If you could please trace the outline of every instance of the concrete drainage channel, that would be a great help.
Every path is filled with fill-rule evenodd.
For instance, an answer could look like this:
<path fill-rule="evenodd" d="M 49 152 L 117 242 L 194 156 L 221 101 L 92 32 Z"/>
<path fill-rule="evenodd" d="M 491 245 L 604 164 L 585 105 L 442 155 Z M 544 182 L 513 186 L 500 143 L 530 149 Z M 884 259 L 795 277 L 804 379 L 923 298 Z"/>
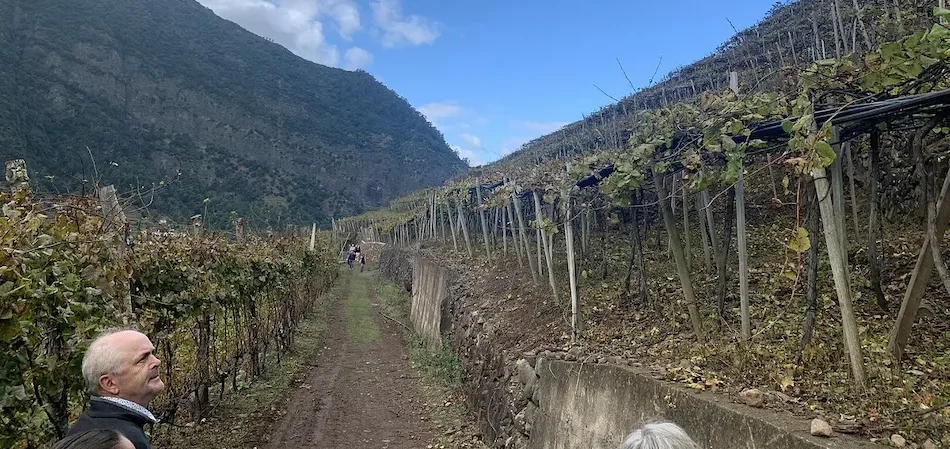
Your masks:
<path fill-rule="evenodd" d="M 387 249 L 381 260 L 381 273 L 391 279 L 412 288 L 411 318 L 413 326 L 434 349 L 447 340 L 461 356 L 465 375 L 465 389 L 472 409 L 476 411 L 485 442 L 497 448 L 558 449 L 565 448 L 617 448 L 626 434 L 645 419 L 660 417 L 677 422 L 706 449 L 760 448 L 779 449 L 849 449 L 882 447 L 869 442 L 845 436 L 821 438 L 810 435 L 808 422 L 785 415 L 734 403 L 722 396 L 692 390 L 654 378 L 648 373 L 627 365 L 621 360 L 605 360 L 601 363 L 583 363 L 567 360 L 574 357 L 564 352 L 528 352 L 505 358 L 510 348 L 497 347 L 492 340 L 493 326 L 456 293 L 454 273 L 420 255 L 397 249 Z"/>

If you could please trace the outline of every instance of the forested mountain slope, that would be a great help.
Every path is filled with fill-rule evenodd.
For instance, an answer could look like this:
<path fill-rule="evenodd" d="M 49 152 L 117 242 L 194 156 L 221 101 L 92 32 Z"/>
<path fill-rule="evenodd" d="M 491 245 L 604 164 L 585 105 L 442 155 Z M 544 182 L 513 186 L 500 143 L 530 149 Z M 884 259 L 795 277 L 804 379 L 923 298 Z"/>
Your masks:
<path fill-rule="evenodd" d="M 274 226 L 293 221 L 329 222 L 329 217 L 354 213 L 423 187 L 437 185 L 465 167 L 437 130 L 405 100 L 363 71 L 350 72 L 308 62 L 216 15 L 193 0 L 0 0 L 0 158 L 26 158 L 35 183 L 45 190 L 81 192 L 95 179 L 117 186 L 121 193 L 154 214 L 181 218 L 203 212 L 203 200 L 209 197 L 210 226 L 226 226 L 232 210 L 254 223 Z M 150 187 L 166 181 L 159 193 L 135 198 L 135 190 Z"/>

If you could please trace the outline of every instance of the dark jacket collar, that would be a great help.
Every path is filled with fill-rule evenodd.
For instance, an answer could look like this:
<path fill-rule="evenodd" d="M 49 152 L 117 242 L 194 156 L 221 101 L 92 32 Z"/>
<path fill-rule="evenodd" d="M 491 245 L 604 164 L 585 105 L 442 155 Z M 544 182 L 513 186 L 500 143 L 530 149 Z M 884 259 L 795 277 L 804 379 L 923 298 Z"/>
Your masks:
<path fill-rule="evenodd" d="M 139 413 L 115 403 L 101 399 L 97 397 L 93 397 L 90 404 L 89 408 L 86 413 L 91 418 L 112 418 L 119 419 L 131 422 L 141 426 L 152 423 L 148 417 L 144 416 Z"/>

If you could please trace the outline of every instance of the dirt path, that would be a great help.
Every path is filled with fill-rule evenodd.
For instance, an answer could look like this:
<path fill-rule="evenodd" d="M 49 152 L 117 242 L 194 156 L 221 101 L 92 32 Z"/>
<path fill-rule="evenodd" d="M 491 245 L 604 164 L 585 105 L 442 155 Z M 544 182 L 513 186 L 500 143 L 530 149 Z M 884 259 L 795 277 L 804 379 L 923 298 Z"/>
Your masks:
<path fill-rule="evenodd" d="M 329 319 L 329 326 L 324 349 L 314 363 L 304 382 L 294 391 L 286 414 L 278 424 L 266 447 L 270 449 L 295 448 L 339 448 L 362 447 L 389 448 L 424 448 L 434 437 L 432 426 L 426 419 L 421 395 L 410 369 L 405 346 L 396 325 L 380 316 L 373 289 L 373 275 L 347 272 L 348 296 L 337 301 Z"/>

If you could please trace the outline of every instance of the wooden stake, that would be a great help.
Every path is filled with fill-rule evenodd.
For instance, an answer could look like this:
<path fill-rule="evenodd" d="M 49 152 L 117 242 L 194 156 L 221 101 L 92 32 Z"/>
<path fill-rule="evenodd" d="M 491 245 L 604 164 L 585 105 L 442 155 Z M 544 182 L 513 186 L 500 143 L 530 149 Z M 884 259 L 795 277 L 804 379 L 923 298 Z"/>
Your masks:
<path fill-rule="evenodd" d="M 914 324 L 916 320 L 923 296 L 934 270 L 935 266 L 930 239 L 926 236 L 906 290 L 898 316 L 890 335 L 888 348 L 895 358 L 900 360 Z M 938 200 L 935 227 L 938 244 L 942 242 L 950 221 L 950 175 L 944 181 Z"/>
<path fill-rule="evenodd" d="M 797 56 L 797 51 L 795 47 L 795 43 L 791 33 L 792 32 L 788 31 L 789 43 L 790 47 L 791 47 L 794 65 L 797 66 L 799 64 Z"/>
<path fill-rule="evenodd" d="M 514 186 L 512 197 L 519 224 L 519 231 L 524 249 L 524 253 L 528 261 L 534 285 L 538 285 L 538 270 L 535 266 L 533 257 L 530 250 L 530 246 L 528 242 L 525 220 L 523 214 L 523 210 L 517 192 L 517 186 Z"/>
<path fill-rule="evenodd" d="M 441 212 L 440 214 L 441 207 L 439 203 L 435 203 L 435 210 L 438 217 L 440 232 L 441 240 L 443 243 L 447 243 L 446 230 L 445 224 L 446 218 Z"/>
<path fill-rule="evenodd" d="M 748 282 L 748 261 L 745 204 L 744 199 L 744 178 L 743 174 L 744 168 L 740 166 L 737 184 L 735 190 L 735 202 L 737 225 L 740 295 L 741 333 L 742 340 L 748 344 L 751 338 L 750 304 Z"/>
<path fill-rule="evenodd" d="M 707 229 L 709 238 L 709 242 L 711 250 L 711 254 L 714 261 L 718 261 L 720 256 L 717 235 L 715 228 L 715 222 L 712 209 L 712 204 L 709 195 L 708 190 L 704 190 L 699 193 L 703 204 L 703 211 L 705 212 Z"/>
<path fill-rule="evenodd" d="M 316 227 L 316 223 L 313 223 L 312 226 L 310 239 L 309 244 L 309 251 L 312 252 L 315 250 Z"/>
<path fill-rule="evenodd" d="M 847 159 L 847 167 L 850 189 L 850 198 L 854 230 L 856 236 L 860 234 L 858 214 L 858 209 L 856 195 L 854 167 L 852 145 L 847 141 L 843 146 L 843 151 Z"/>
<path fill-rule="evenodd" d="M 484 245 L 487 257 L 491 258 L 489 236 L 487 221 L 485 216 L 485 212 L 482 207 L 481 186 L 477 178 L 475 187 L 478 204 L 475 206 L 478 213 L 482 229 Z"/>
<path fill-rule="evenodd" d="M 685 246 L 684 250 L 686 254 L 687 262 L 687 267 L 691 270 L 692 263 L 691 238 L 689 216 L 689 195 L 688 190 L 684 185 L 683 192 L 683 196 L 682 200 L 683 212 L 684 236 Z"/>
<path fill-rule="evenodd" d="M 839 234 L 839 220 L 836 220 L 832 196 L 825 169 L 819 168 L 812 170 L 811 174 L 817 193 L 825 239 L 840 309 L 843 331 L 843 339 L 845 348 L 848 353 L 855 383 L 863 388 L 865 381 L 865 374 L 862 354 L 855 317 L 852 304 L 851 292 L 847 272 L 845 268 L 846 259 Z"/>
<path fill-rule="evenodd" d="M 114 229 L 120 236 L 121 240 L 118 247 L 119 257 L 124 259 L 129 241 L 129 223 L 118 200 L 114 185 L 108 185 L 99 190 L 99 195 L 104 225 L 105 229 Z M 132 309 L 132 304 L 131 295 L 127 294 L 125 298 L 116 298 L 117 302 L 117 307 L 122 314 L 131 313 Z"/>
<path fill-rule="evenodd" d="M 448 199 L 445 202 L 446 215 L 449 222 L 450 228 L 451 238 L 452 236 L 453 247 L 455 251 L 458 251 L 458 246 L 456 226 Z"/>
<path fill-rule="evenodd" d="M 512 210 L 513 208 L 512 201 L 507 201 L 505 206 L 509 220 L 509 224 L 511 227 L 512 245 L 515 249 L 518 258 L 519 268 L 523 268 L 524 264 L 522 252 L 522 246 L 521 239 L 517 230 L 516 218 L 515 218 Z"/>
<path fill-rule="evenodd" d="M 504 254 L 507 258 L 508 253 L 507 234 L 507 228 L 508 226 L 505 207 L 501 207 L 499 211 L 500 218 L 501 224 L 501 229 L 503 244 L 503 248 Z"/>
<path fill-rule="evenodd" d="M 831 16 L 832 20 L 833 30 L 835 49 L 835 57 L 840 59 L 842 54 L 841 47 L 841 42 L 838 40 L 844 41 L 843 36 L 844 30 L 841 28 L 839 33 L 839 19 L 841 19 L 837 17 L 837 0 L 831 5 Z M 846 49 L 844 53 L 847 53 Z"/>
<path fill-rule="evenodd" d="M 880 141 L 880 132 L 874 128 L 870 134 L 868 178 L 869 182 L 868 203 L 869 208 L 868 235 L 868 252 L 869 280 L 878 305 L 885 311 L 888 307 L 888 303 L 881 286 L 881 263 L 877 243 L 881 235 L 881 229 L 879 217 L 880 200 L 879 189 L 880 163 L 879 151 Z"/>
<path fill-rule="evenodd" d="M 569 192 L 565 192 L 565 203 L 566 208 L 565 219 L 565 238 L 569 279 L 570 283 L 571 305 L 572 314 L 571 318 L 572 334 L 572 341 L 576 341 L 578 333 L 582 331 L 581 326 L 583 321 L 580 319 L 579 302 L 576 269 L 576 262 L 574 249 L 573 226 L 573 202 Z"/>
<path fill-rule="evenodd" d="M 539 196 L 537 192 L 533 191 L 533 195 L 536 214 L 536 219 L 535 223 L 537 227 L 544 247 L 545 259 L 547 264 L 548 278 L 551 289 L 556 303 L 560 303 L 553 271 L 553 255 L 551 249 L 553 245 L 549 236 L 546 231 L 541 228 L 541 205 Z"/>
<path fill-rule="evenodd" d="M 659 198 L 658 204 L 664 221 L 667 232 L 670 237 L 672 249 L 689 314 L 693 330 L 699 342 L 704 342 L 705 338 L 703 332 L 702 323 L 685 258 L 672 211 L 666 199 L 666 193 L 662 181 L 663 174 L 654 173 L 653 178 L 656 191 Z"/>
<path fill-rule="evenodd" d="M 469 257 L 474 257 L 468 230 L 467 221 L 461 205 L 461 200 L 456 200 L 456 205 L 458 216 L 458 223 L 462 230 L 464 239 L 466 244 L 466 247 Z"/>
<path fill-rule="evenodd" d="M 710 245 L 708 238 L 707 228 L 705 215 L 703 212 L 703 207 L 701 197 L 701 195 L 697 195 L 695 198 L 697 213 L 699 220 L 700 234 L 702 243 L 704 258 L 705 268 L 708 274 L 712 272 L 712 260 L 710 250 Z"/>
<path fill-rule="evenodd" d="M 547 253 L 546 249 L 546 245 L 543 245 L 543 237 L 542 233 L 541 228 L 536 226 L 535 233 L 536 246 L 537 254 L 537 265 L 539 276 L 544 276 L 543 267 L 544 263 L 543 259 L 544 259 Z M 535 213 L 535 217 L 537 221 L 540 217 L 540 212 L 536 208 Z"/>
<path fill-rule="evenodd" d="M 843 262 L 846 275 L 849 271 L 848 258 L 848 243 L 846 229 L 846 216 L 843 171 L 843 156 L 844 150 L 841 143 L 833 146 L 836 153 L 836 157 L 831 167 L 831 180 L 833 191 L 832 197 L 835 214 L 836 225 L 841 243 Z M 839 142 L 840 136 L 838 126 L 833 126 L 831 130 L 831 142 Z"/>
<path fill-rule="evenodd" d="M 851 52 L 850 51 L 846 37 L 845 28 L 842 16 L 841 15 L 841 10 L 839 0 L 833 0 L 834 10 L 834 14 L 833 18 L 836 18 L 838 22 L 837 25 L 839 31 L 840 31 L 842 42 L 842 46 L 843 54 L 847 54 Z"/>

